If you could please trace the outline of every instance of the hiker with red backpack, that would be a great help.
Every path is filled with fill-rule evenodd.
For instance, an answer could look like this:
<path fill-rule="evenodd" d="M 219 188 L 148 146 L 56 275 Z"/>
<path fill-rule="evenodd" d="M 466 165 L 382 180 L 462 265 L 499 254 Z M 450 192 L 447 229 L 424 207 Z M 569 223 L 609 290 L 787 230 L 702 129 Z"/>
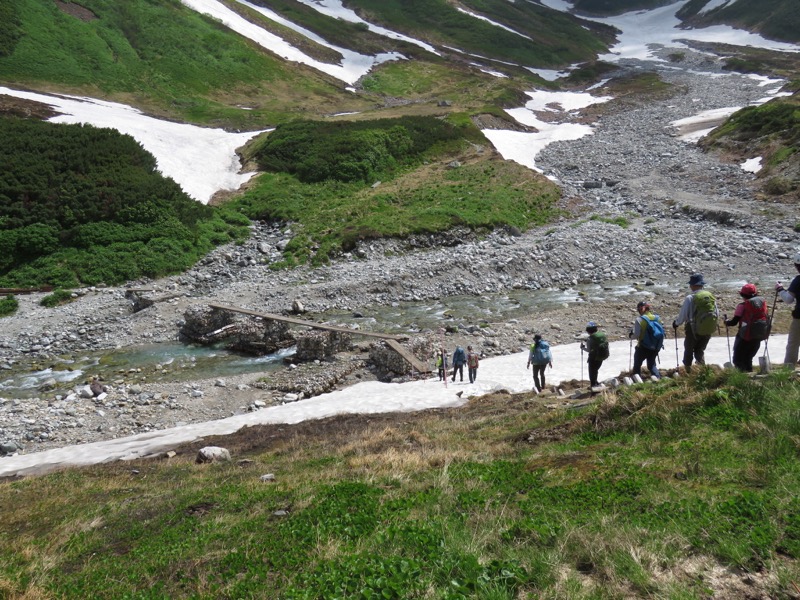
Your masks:
<path fill-rule="evenodd" d="M 692 293 L 686 296 L 678 316 L 673 322 L 673 329 L 677 330 L 679 326 L 685 323 L 685 334 L 683 363 L 687 372 L 690 372 L 693 360 L 701 365 L 705 364 L 704 355 L 712 333 L 718 328 L 718 310 L 714 296 L 709 292 L 703 289 L 705 284 L 702 274 L 696 273 L 691 275 L 688 284 Z"/>
<path fill-rule="evenodd" d="M 636 305 L 639 316 L 634 322 L 631 336 L 638 341 L 634 354 L 632 374 L 641 376 L 641 365 L 646 361 L 648 372 L 657 378 L 661 378 L 657 363 L 658 354 L 663 347 L 665 335 L 661 317 L 651 311 L 651 305 L 645 301 L 641 301 Z"/>
<path fill-rule="evenodd" d="M 796 275 L 792 280 L 787 290 L 779 281 L 776 285 L 776 298 L 778 294 L 786 305 L 795 304 L 792 313 L 792 322 L 790 326 L 784 360 L 784 364 L 794 367 L 797 363 L 800 350 L 800 300 L 800 275 Z M 800 272 L 800 250 L 794 254 L 794 265 L 799 274 Z"/>
<path fill-rule="evenodd" d="M 467 351 L 467 363 L 469 382 L 474 383 L 477 377 L 477 372 L 479 364 L 479 354 L 473 350 L 472 346 L 468 344 Z"/>
<path fill-rule="evenodd" d="M 748 283 L 741 288 L 740 295 L 744 300 L 736 306 L 733 318 L 727 320 L 727 315 L 723 315 L 726 327 L 739 326 L 734 342 L 732 363 L 738 369 L 745 372 L 753 372 L 753 359 L 758 352 L 761 341 L 767 339 L 769 332 L 769 323 L 767 302 L 759 296 L 755 284 Z"/>

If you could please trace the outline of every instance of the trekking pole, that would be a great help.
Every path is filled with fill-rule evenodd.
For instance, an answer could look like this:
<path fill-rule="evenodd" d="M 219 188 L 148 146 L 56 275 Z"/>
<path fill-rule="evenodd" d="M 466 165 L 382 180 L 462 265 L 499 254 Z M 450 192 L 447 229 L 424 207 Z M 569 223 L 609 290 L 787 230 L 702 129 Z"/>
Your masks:
<path fill-rule="evenodd" d="M 676 361 L 676 369 L 679 369 L 680 364 L 679 361 L 678 339 L 677 336 L 677 327 L 673 327 L 675 343 Z"/>
<path fill-rule="evenodd" d="M 774 314 L 776 307 L 777 301 L 780 293 L 776 290 L 774 300 L 771 311 L 767 328 L 767 336 L 765 342 L 764 348 L 764 352 L 761 356 L 767 356 L 767 351 L 769 339 L 771 332 L 773 321 Z"/>
<path fill-rule="evenodd" d="M 632 367 L 632 338 L 629 338 L 629 371 L 631 371 Z"/>
<path fill-rule="evenodd" d="M 726 335 L 728 352 L 729 358 L 729 362 L 731 362 L 732 364 L 731 349 L 730 345 L 729 328 L 726 322 Z"/>

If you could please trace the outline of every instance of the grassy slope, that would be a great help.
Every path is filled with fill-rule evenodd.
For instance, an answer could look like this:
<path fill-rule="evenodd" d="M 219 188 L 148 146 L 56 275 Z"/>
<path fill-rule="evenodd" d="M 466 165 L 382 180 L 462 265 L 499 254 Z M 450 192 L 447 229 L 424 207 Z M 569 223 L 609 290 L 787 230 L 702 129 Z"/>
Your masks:
<path fill-rule="evenodd" d="M 364 104 L 342 90 L 340 83 L 330 81 L 308 69 L 279 60 L 210 19 L 183 6 L 175 0 L 116 2 L 109 0 L 83 0 L 82 5 L 92 10 L 98 19 L 83 21 L 61 11 L 53 4 L 29 0 L 16 0 L 16 16 L 24 33 L 6 56 L 0 55 L 0 81 L 12 85 L 77 91 L 91 95 L 121 99 L 159 114 L 165 114 L 197 122 L 225 122 L 233 126 L 272 123 L 298 111 L 322 112 L 363 108 Z M 244 111 L 235 107 L 242 103 L 256 110 Z"/>
<path fill-rule="evenodd" d="M 686 20 L 693 27 L 703 27 L 716 24 L 725 24 L 740 28 L 758 32 L 769 38 L 789 42 L 800 42 L 800 14 L 797 3 L 792 0 L 737 0 L 715 10 L 702 14 L 696 14 L 708 3 L 703 0 L 693 0 L 683 7 L 678 16 Z"/>
<path fill-rule="evenodd" d="M 348 5 L 357 9 L 370 21 L 380 23 L 418 39 L 451 47 L 497 60 L 538 67 L 563 66 L 571 63 L 589 60 L 608 46 L 599 39 L 598 34 L 610 35 L 609 29 L 581 22 L 571 16 L 528 3 L 510 3 L 497 0 L 474 0 L 464 3 L 467 8 L 528 36 L 527 38 L 458 11 L 446 0 L 353 0 Z M 583 25 L 591 27 L 596 34 L 586 30 Z"/>
<path fill-rule="evenodd" d="M 762 167 L 758 174 L 759 178 L 765 182 L 763 189 L 772 196 L 783 196 L 785 200 L 797 202 L 800 198 L 800 108 L 800 92 L 796 91 L 792 96 L 774 99 L 760 106 L 745 108 L 735 113 L 723 124 L 703 140 L 702 146 L 732 153 L 745 159 L 762 156 Z"/>
<path fill-rule="evenodd" d="M 0 594 L 9 598 L 408 598 L 573 599 L 658 598 L 682 599 L 766 597 L 785 599 L 800 576 L 800 458 L 796 410 L 800 397 L 798 381 L 784 372 L 756 382 L 741 374 L 703 371 L 689 379 L 635 388 L 581 412 L 547 410 L 543 401 L 527 395 L 485 397 L 462 409 L 396 416 L 341 417 L 296 425 L 253 428 L 227 438 L 205 440 L 168 461 L 103 465 L 0 485 L 0 503 L 13 509 L 0 512 Z M 213 444 L 229 447 L 235 462 L 201 467 L 192 463 L 197 447 Z M 263 473 L 275 473 L 275 483 L 260 482 Z"/>

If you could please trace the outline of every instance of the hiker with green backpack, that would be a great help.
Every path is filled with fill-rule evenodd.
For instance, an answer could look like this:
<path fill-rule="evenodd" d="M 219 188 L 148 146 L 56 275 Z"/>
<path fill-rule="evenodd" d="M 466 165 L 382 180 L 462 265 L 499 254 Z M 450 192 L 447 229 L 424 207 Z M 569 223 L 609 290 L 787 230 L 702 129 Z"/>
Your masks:
<path fill-rule="evenodd" d="M 633 362 L 632 374 L 641 376 L 641 365 L 646 361 L 648 372 L 657 378 L 661 378 L 657 363 L 658 355 L 664 345 L 665 334 L 663 324 L 659 315 L 655 314 L 651 311 L 651 305 L 646 301 L 641 301 L 636 305 L 639 316 L 634 322 L 633 329 L 631 335 L 637 342 Z"/>
<path fill-rule="evenodd" d="M 705 365 L 704 354 L 712 334 L 718 327 L 718 319 L 719 313 L 714 296 L 704 288 L 705 284 L 702 274 L 696 273 L 691 275 L 688 284 L 692 293 L 686 296 L 678 316 L 673 322 L 673 327 L 675 331 L 680 325 L 685 324 L 685 334 L 683 363 L 687 372 L 690 372 L 693 360 L 701 365 Z"/>
<path fill-rule="evenodd" d="M 590 383 L 590 387 L 594 388 L 599 386 L 598 375 L 599 377 L 599 370 L 604 360 L 609 357 L 609 346 L 605 332 L 599 331 L 597 323 L 590 321 L 586 327 L 586 332 L 589 334 L 585 345 L 581 343 L 581 350 L 588 352 L 588 358 L 587 360 Z"/>

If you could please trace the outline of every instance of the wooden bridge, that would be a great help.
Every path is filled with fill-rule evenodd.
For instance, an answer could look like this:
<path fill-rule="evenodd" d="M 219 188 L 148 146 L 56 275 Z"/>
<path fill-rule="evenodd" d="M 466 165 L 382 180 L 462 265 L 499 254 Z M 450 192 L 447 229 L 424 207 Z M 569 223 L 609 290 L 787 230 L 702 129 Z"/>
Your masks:
<path fill-rule="evenodd" d="M 213 309 L 224 310 L 287 323 L 311 328 L 376 338 L 381 339 L 407 361 L 415 370 L 421 373 L 428 373 L 432 371 L 428 365 L 421 361 L 398 342 L 408 339 L 408 335 L 400 335 L 372 332 L 331 325 L 327 325 L 293 317 L 261 312 L 226 305 L 208 304 Z"/>

